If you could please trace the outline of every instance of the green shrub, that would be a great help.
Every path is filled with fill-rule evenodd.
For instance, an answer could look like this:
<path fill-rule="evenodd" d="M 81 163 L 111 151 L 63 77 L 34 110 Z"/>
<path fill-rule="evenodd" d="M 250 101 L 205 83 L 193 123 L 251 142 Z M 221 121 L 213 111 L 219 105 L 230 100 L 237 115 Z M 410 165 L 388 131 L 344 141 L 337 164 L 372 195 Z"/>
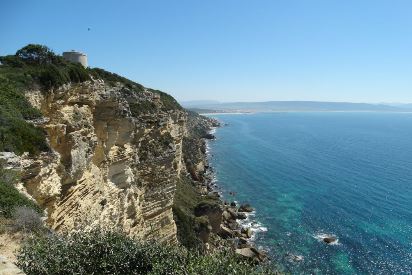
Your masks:
<path fill-rule="evenodd" d="M 133 102 L 129 104 L 130 108 L 130 110 L 133 116 L 137 117 L 140 115 L 144 113 L 154 113 L 152 112 L 156 111 L 156 106 L 153 102 L 147 101 L 141 101 L 139 102 Z"/>
<path fill-rule="evenodd" d="M 46 151 L 48 148 L 43 130 L 25 121 L 25 119 L 33 119 L 41 117 L 40 111 L 32 107 L 21 92 L 12 84 L 14 83 L 0 74 L 0 151 L 11 151 L 20 154 L 24 152 L 28 152 L 31 154 L 35 154 L 42 151 Z"/>
<path fill-rule="evenodd" d="M 90 69 L 91 74 L 96 78 L 102 79 L 109 84 L 114 85 L 119 82 L 124 85 L 128 88 L 136 92 L 141 92 L 145 90 L 144 86 L 114 73 L 111 73 L 99 68 Z M 173 97 L 168 94 L 161 91 L 152 89 L 148 89 L 148 91 L 158 94 L 162 103 L 162 108 L 164 111 L 180 109 L 181 110 L 183 109 L 177 101 Z M 137 114 L 141 112 L 146 112 L 153 111 L 155 107 L 153 103 L 137 103 L 135 104 L 131 104 L 131 108 L 135 113 L 133 114 Z"/>
<path fill-rule="evenodd" d="M 34 210 L 34 209 L 30 207 L 24 206 L 18 206 L 14 208 L 12 220 L 13 220 L 12 226 L 14 231 L 21 231 L 28 232 L 39 233 L 45 230 L 45 228 L 42 221 L 41 216 L 38 211 Z"/>
<path fill-rule="evenodd" d="M 225 274 L 265 274 L 269 275 L 274 274 L 278 274 L 273 267 L 267 264 L 256 265 L 238 256 L 231 250 L 227 248 L 228 249 L 223 249 L 213 254 L 207 255 L 201 255 L 194 253 L 189 254 L 190 259 L 187 262 L 186 270 L 184 274 L 205 274 L 203 275 L 214 274 L 218 275 Z"/>
<path fill-rule="evenodd" d="M 14 56 L 6 56 L 0 57 L 3 64 L 0 68 L 0 151 L 12 151 L 18 154 L 25 152 L 33 154 L 48 150 L 44 131 L 25 121 L 41 117 L 40 111 L 32 107 L 25 97 L 24 92 L 28 89 L 42 87 L 45 91 L 51 88 L 58 87 L 69 82 L 82 82 L 90 79 L 88 71 L 79 64 L 68 62 L 61 57 L 56 55 L 49 49 L 43 46 L 31 44 L 19 50 Z"/>
<path fill-rule="evenodd" d="M 174 251 L 169 247 L 152 244 L 140 244 L 122 234 L 100 230 L 95 230 L 87 233 L 83 232 L 72 233 L 72 235 L 59 235 L 37 236 L 31 239 L 23 245 L 18 255 L 18 265 L 26 274 L 141 274 L 146 274 L 150 272 L 154 269 L 159 270 L 158 262 L 165 261 L 163 268 L 168 269 L 175 269 L 183 263 L 184 255 L 183 251 L 179 248 Z M 174 261 L 167 261 L 173 259 Z"/>
<path fill-rule="evenodd" d="M 90 76 L 87 69 L 86 69 L 80 64 L 76 63 L 72 63 L 67 65 L 67 69 L 69 78 L 71 82 L 80 83 L 85 81 L 90 80 Z"/>
<path fill-rule="evenodd" d="M 42 129 L 38 128 L 22 119 L 17 117 L 16 118 L 17 114 L 6 110 L 0 106 L 0 151 L 7 151 L 14 152 L 19 155 L 25 152 L 28 152 L 33 155 L 43 151 L 48 151 L 48 146 L 45 138 L 45 134 Z"/>
<path fill-rule="evenodd" d="M 202 255 L 196 252 L 189 252 L 181 247 L 156 244 L 152 243 L 140 243 L 121 234 L 98 229 L 90 232 L 77 232 L 70 235 L 56 235 L 52 234 L 45 236 L 37 235 L 28 240 L 21 248 L 17 256 L 17 265 L 27 274 L 147 274 L 250 274 L 272 274 L 270 270 L 264 267 L 257 267 L 239 258 L 232 252 L 228 250 L 209 255 Z"/>
<path fill-rule="evenodd" d="M 171 96 L 168 94 L 161 91 L 152 89 L 147 89 L 150 91 L 159 95 L 163 106 L 163 110 L 167 111 L 170 110 L 183 110 L 183 109 L 179 103 Z"/>
<path fill-rule="evenodd" d="M 41 210 L 38 205 L 26 197 L 17 190 L 13 185 L 0 181 L 0 216 L 7 218 L 11 218 L 14 213 L 16 208 L 20 206 L 25 206 L 35 210 L 36 212 L 41 213 Z"/>
<path fill-rule="evenodd" d="M 90 80 L 89 71 L 81 66 L 80 64 L 67 61 L 62 57 L 57 55 L 51 50 L 44 45 L 29 44 L 16 52 L 14 56 L 10 55 L 0 57 L 0 61 L 4 63 L 0 71 L 0 74 L 6 74 L 9 79 L 13 79 L 15 85 L 21 88 L 29 88 L 27 84 L 40 84 L 46 90 L 54 87 L 58 87 L 64 84 L 71 82 L 78 83 Z M 24 81 L 23 76 L 29 76 L 32 81 L 28 83 Z"/>
<path fill-rule="evenodd" d="M 184 211 L 181 207 L 174 206 L 173 209 L 174 219 L 176 223 L 177 229 L 177 236 L 180 243 L 187 248 L 193 250 L 200 250 L 202 245 L 202 241 L 196 236 L 196 221 L 194 216 L 186 213 Z"/>
<path fill-rule="evenodd" d="M 53 64 L 46 65 L 39 68 L 38 74 L 38 78 L 40 83 L 46 90 L 52 88 L 56 88 L 68 83 L 72 82 L 73 83 L 80 83 L 91 79 L 88 73 L 87 69 L 83 68 L 80 64 L 74 63 L 68 63 L 64 66 L 59 67 Z"/>
<path fill-rule="evenodd" d="M 50 64 L 42 67 L 39 74 L 39 80 L 42 85 L 47 89 L 49 89 L 54 87 L 58 87 L 69 82 L 69 79 L 66 73 L 54 65 Z"/>
<path fill-rule="evenodd" d="M 56 63 L 59 59 L 54 53 L 54 52 L 47 47 L 43 45 L 35 44 L 28 44 L 28 45 L 22 48 L 16 52 L 16 57 L 17 57 L 22 61 L 28 64 L 47 64 Z"/>
<path fill-rule="evenodd" d="M 15 117 L 27 119 L 32 119 L 41 117 L 40 111 L 32 107 L 25 97 L 23 93 L 16 88 L 13 82 L 6 77 L 0 74 L 0 108 L 8 111 L 13 113 Z"/>
<path fill-rule="evenodd" d="M 13 55 L 9 55 L 7 56 L 1 56 L 0 59 L 0 63 L 1 61 L 3 65 L 5 65 L 13 67 L 20 67 L 20 68 L 25 66 L 25 64 L 21 59 L 20 57 Z"/>
<path fill-rule="evenodd" d="M 174 220 L 175 220 L 177 227 L 177 236 L 180 243 L 186 247 L 190 249 L 200 249 L 202 245 L 202 241 L 198 237 L 195 230 L 197 227 L 196 220 L 194 214 L 194 209 L 201 199 L 201 196 L 188 178 L 183 177 L 177 181 L 173 207 Z"/>
<path fill-rule="evenodd" d="M 144 91 L 145 88 L 142 85 L 132 81 L 126 78 L 99 68 L 92 68 L 94 69 L 89 69 L 90 72 L 93 77 L 104 80 L 107 84 L 114 85 L 118 82 L 135 91 L 138 92 Z"/>

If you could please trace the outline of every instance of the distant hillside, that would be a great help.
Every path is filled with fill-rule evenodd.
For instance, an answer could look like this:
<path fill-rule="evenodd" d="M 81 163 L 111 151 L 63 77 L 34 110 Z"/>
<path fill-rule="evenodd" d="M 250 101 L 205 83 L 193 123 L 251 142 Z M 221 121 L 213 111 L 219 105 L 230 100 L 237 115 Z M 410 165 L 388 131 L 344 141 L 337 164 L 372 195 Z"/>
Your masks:
<path fill-rule="evenodd" d="M 305 101 L 268 101 L 266 102 L 240 102 L 218 103 L 210 103 L 186 106 L 183 102 L 183 106 L 193 109 L 213 111 L 228 112 L 264 112 L 287 111 L 366 111 L 389 112 L 399 112 L 412 111 L 412 104 L 406 104 L 397 106 L 381 104 L 355 103 L 343 102 L 327 102 Z"/>

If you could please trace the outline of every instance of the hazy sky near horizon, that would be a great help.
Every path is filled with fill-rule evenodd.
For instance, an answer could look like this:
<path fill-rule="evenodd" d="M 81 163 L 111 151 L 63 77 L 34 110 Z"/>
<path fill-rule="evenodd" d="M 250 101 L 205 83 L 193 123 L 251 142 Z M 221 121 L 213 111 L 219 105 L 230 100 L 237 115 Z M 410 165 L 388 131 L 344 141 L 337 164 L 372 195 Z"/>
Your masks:
<path fill-rule="evenodd" d="M 57 53 L 72 49 L 83 51 L 88 54 L 90 67 L 100 67 L 127 77 L 146 86 L 162 90 L 169 93 L 181 101 L 206 99 L 230 101 L 303 100 L 367 102 L 412 102 L 412 1 L 408 0 L 310 0 L 290 0 L 286 1 L 266 0 L 215 0 L 202 1 L 190 0 L 107 1 L 103 0 L 87 1 L 73 1 L 45 0 L 40 1 L 0 0 L 0 55 L 14 54 L 16 50 L 29 43 L 37 43 L 47 45 Z"/>

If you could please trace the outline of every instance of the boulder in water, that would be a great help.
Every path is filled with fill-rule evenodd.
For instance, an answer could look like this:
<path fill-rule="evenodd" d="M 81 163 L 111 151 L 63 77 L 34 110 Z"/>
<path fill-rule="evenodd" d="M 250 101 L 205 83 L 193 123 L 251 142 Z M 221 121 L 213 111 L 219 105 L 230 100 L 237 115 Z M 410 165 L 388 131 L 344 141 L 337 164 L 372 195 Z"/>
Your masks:
<path fill-rule="evenodd" d="M 244 237 L 247 238 L 251 238 L 253 233 L 252 229 L 250 228 L 242 228 L 241 232 Z"/>
<path fill-rule="evenodd" d="M 328 244 L 329 244 L 333 243 L 337 241 L 337 238 L 333 236 L 327 236 L 323 238 L 323 241 Z"/>

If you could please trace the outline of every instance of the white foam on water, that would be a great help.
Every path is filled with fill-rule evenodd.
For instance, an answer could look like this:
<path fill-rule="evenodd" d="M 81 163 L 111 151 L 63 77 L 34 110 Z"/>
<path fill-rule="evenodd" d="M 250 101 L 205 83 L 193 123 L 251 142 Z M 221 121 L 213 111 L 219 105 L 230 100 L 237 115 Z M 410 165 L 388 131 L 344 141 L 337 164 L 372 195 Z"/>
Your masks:
<path fill-rule="evenodd" d="M 247 228 L 251 228 L 252 232 L 252 237 L 249 239 L 253 242 L 256 238 L 257 233 L 267 232 L 269 230 L 263 224 L 259 222 L 254 219 L 256 213 L 254 210 L 253 212 L 247 213 L 245 213 L 247 218 L 243 220 L 237 220 L 240 226 L 243 227 Z"/>
<path fill-rule="evenodd" d="M 336 235 L 332 234 L 322 233 L 323 232 L 315 234 L 312 236 L 319 241 L 324 243 L 328 245 L 340 245 L 338 237 Z M 323 240 L 326 238 L 327 238 L 330 237 L 336 238 L 336 240 L 330 243 L 327 243 Z"/>
<path fill-rule="evenodd" d="M 211 134 L 215 134 L 216 132 L 216 127 L 212 127 L 210 131 L 208 132 Z"/>
<path fill-rule="evenodd" d="M 210 147 L 209 142 L 206 142 L 206 153 L 209 157 Z"/>
<path fill-rule="evenodd" d="M 289 253 L 286 254 L 286 258 L 289 262 L 293 263 L 297 263 L 300 262 L 304 260 L 304 257 L 301 255 L 300 255 Z"/>

